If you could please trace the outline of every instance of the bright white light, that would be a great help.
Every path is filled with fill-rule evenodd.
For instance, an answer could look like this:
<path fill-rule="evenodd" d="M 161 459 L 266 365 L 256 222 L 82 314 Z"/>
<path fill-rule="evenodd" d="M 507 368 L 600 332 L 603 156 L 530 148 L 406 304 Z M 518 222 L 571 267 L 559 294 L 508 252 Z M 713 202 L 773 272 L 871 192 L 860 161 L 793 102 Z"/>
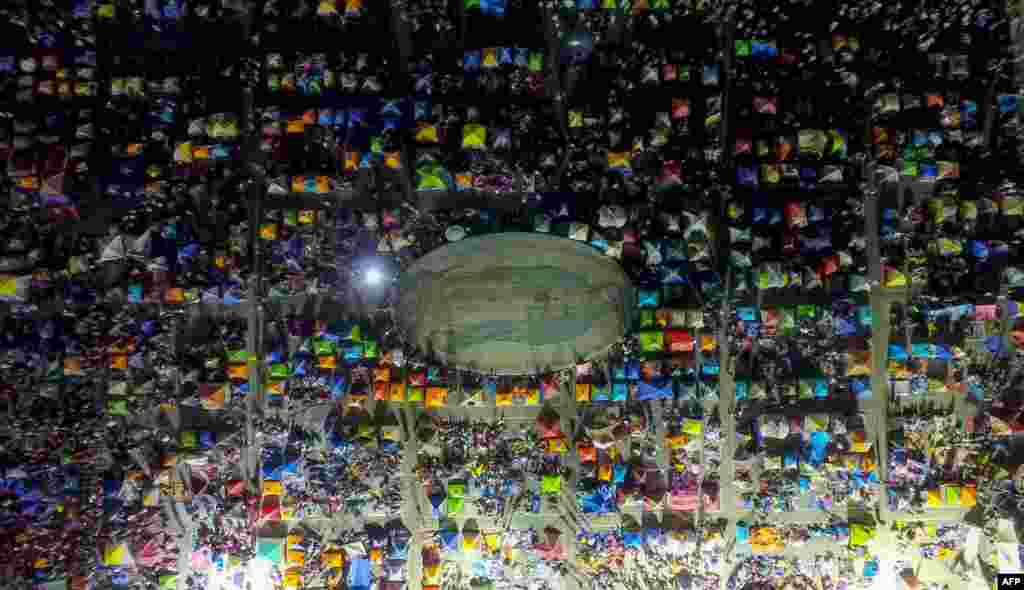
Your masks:
<path fill-rule="evenodd" d="M 274 584 L 272 579 L 273 571 L 273 564 L 268 560 L 264 558 L 256 558 L 249 561 L 247 565 L 246 580 L 248 583 L 249 590 L 274 590 Z"/>
<path fill-rule="evenodd" d="M 382 273 L 377 269 L 370 268 L 365 275 L 365 280 L 368 285 L 378 285 L 382 281 L 383 277 Z"/>
<path fill-rule="evenodd" d="M 875 578 L 872 586 L 872 590 L 886 590 L 896 588 L 901 588 L 905 586 L 902 578 L 896 570 L 895 563 L 891 560 L 881 557 L 878 558 L 879 571 Z"/>

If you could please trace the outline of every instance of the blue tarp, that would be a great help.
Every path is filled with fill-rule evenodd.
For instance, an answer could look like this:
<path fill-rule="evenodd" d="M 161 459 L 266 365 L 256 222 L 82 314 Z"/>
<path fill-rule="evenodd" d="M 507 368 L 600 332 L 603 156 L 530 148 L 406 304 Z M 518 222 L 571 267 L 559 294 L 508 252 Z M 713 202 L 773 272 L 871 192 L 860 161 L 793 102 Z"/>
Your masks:
<path fill-rule="evenodd" d="M 480 0 L 480 9 L 483 14 L 495 17 L 503 17 L 506 12 L 506 5 L 505 0 Z"/>
<path fill-rule="evenodd" d="M 348 386 L 347 381 L 344 376 L 335 374 L 330 383 L 330 390 L 332 399 L 336 401 L 344 397 L 348 390 Z"/>
<path fill-rule="evenodd" d="M 700 286 L 701 291 L 707 293 L 720 289 L 722 286 L 722 280 L 720 275 L 714 271 L 703 271 L 695 274 L 695 275 Z"/>
<path fill-rule="evenodd" d="M 856 335 L 858 331 L 857 325 L 852 320 L 845 318 L 836 318 L 835 329 L 837 335 L 847 337 Z"/>
<path fill-rule="evenodd" d="M 791 450 L 784 453 L 784 466 L 788 469 L 792 468 L 793 469 L 797 468 L 798 462 L 797 454 Z"/>
<path fill-rule="evenodd" d="M 746 524 L 742 523 L 736 523 L 736 539 L 737 543 L 746 543 L 749 541 L 750 533 L 750 529 Z"/>
<path fill-rule="evenodd" d="M 592 492 L 581 495 L 581 502 L 584 513 L 606 513 L 616 511 L 616 502 L 614 489 L 609 485 L 600 485 Z"/>
<path fill-rule="evenodd" d="M 857 319 L 859 324 L 864 327 L 871 327 L 872 323 L 872 313 L 870 305 L 862 305 L 857 307 Z"/>
<path fill-rule="evenodd" d="M 403 561 L 407 559 L 408 551 L 408 542 L 400 543 L 393 541 L 389 548 L 388 555 L 388 559 L 392 561 Z"/>
<path fill-rule="evenodd" d="M 619 485 L 623 484 L 625 480 L 627 472 L 627 466 L 621 463 L 613 465 L 613 479 L 616 484 Z"/>
<path fill-rule="evenodd" d="M 850 383 L 852 391 L 858 401 L 870 400 L 872 397 L 872 392 L 869 378 L 853 378 Z"/>
<path fill-rule="evenodd" d="M 671 265 L 667 264 L 659 266 L 658 269 L 663 284 L 689 284 L 688 270 L 685 264 L 676 263 Z"/>
<path fill-rule="evenodd" d="M 649 382 L 645 381 L 641 381 L 638 386 L 637 401 L 641 401 L 663 399 L 671 399 L 673 395 L 672 383 L 670 378 L 661 378 Z"/>
<path fill-rule="evenodd" d="M 459 532 L 456 530 L 446 530 L 440 531 L 439 535 L 443 551 L 448 552 L 455 552 L 459 551 Z"/>
<path fill-rule="evenodd" d="M 353 559 L 349 568 L 348 579 L 348 587 L 352 590 L 369 590 L 371 583 L 371 574 L 370 561 L 367 559 Z"/>
<path fill-rule="evenodd" d="M 968 388 L 968 394 L 969 398 L 973 401 L 979 401 L 984 399 L 985 390 L 981 383 L 977 381 L 970 381 Z"/>
<path fill-rule="evenodd" d="M 432 516 L 435 518 L 441 518 L 444 514 L 444 507 L 447 496 L 443 493 L 434 493 L 428 497 L 432 507 Z"/>
<path fill-rule="evenodd" d="M 343 356 L 346 361 L 352 362 L 357 361 L 362 359 L 364 354 L 363 345 L 360 343 L 354 343 L 343 347 Z"/>
<path fill-rule="evenodd" d="M 749 382 L 743 381 L 735 381 L 735 389 L 736 401 L 742 401 L 746 400 L 749 396 L 749 390 L 750 386 Z"/>
<path fill-rule="evenodd" d="M 625 401 L 628 399 L 629 385 L 628 383 L 614 383 L 612 389 L 612 401 Z"/>
<path fill-rule="evenodd" d="M 814 466 L 818 466 L 822 464 L 827 453 L 827 448 L 830 441 L 830 437 L 829 433 L 819 431 L 811 433 L 810 439 L 810 443 L 807 450 L 807 462 Z"/>
<path fill-rule="evenodd" d="M 269 447 L 264 449 L 262 460 L 262 471 L 264 479 L 280 479 L 283 472 L 283 467 L 285 459 L 284 453 L 284 449 L 277 447 Z"/>
<path fill-rule="evenodd" d="M 303 376 L 307 374 L 309 363 L 310 361 L 307 359 L 294 359 L 291 364 L 291 376 Z"/>
<path fill-rule="evenodd" d="M 118 495 L 124 482 L 118 478 L 109 477 L 104 479 L 103 485 L 104 493 L 108 496 L 114 496 Z M 35 487 L 29 480 L 20 480 L 20 485 L 15 488 L 19 496 L 23 496 L 29 493 L 32 488 Z"/>
<path fill-rule="evenodd" d="M 638 298 L 638 307 L 650 307 L 655 308 L 660 305 L 660 293 L 658 290 L 644 289 L 639 291 Z"/>
<path fill-rule="evenodd" d="M 916 343 L 912 345 L 912 356 L 915 358 L 931 358 L 932 354 L 931 345 L 926 343 Z"/>
<path fill-rule="evenodd" d="M 643 541 L 642 536 L 640 532 L 625 532 L 623 536 L 623 542 L 626 548 L 639 548 L 643 545 Z"/>
<path fill-rule="evenodd" d="M 208 431 L 200 431 L 199 434 L 199 443 L 201 448 L 205 449 L 209 449 L 216 445 L 216 437 L 214 432 Z"/>
<path fill-rule="evenodd" d="M 863 573 L 864 577 L 870 578 L 874 577 L 878 574 L 879 570 L 879 565 L 877 561 L 873 560 L 869 560 L 864 563 L 864 568 Z"/>
<path fill-rule="evenodd" d="M 928 378 L 924 376 L 915 376 L 910 380 L 911 392 L 915 394 L 923 394 L 927 393 L 929 385 Z"/>
<path fill-rule="evenodd" d="M 659 528 L 648 527 L 644 529 L 643 534 L 645 542 L 649 545 L 660 545 L 664 539 L 664 531 Z"/>

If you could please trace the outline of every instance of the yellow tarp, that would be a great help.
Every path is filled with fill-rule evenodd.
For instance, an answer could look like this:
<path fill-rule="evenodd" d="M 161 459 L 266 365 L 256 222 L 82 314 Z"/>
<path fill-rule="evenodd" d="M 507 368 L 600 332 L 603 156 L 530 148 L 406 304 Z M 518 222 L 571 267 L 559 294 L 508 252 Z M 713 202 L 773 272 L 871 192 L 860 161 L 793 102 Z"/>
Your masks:
<path fill-rule="evenodd" d="M 391 383 L 390 385 L 389 396 L 391 402 L 404 402 L 406 397 L 406 385 L 403 383 Z"/>
<path fill-rule="evenodd" d="M 683 447 L 687 445 L 689 441 L 688 437 L 684 434 L 679 434 L 681 435 L 667 437 L 667 444 L 670 449 L 677 449 Z"/>
<path fill-rule="evenodd" d="M 322 554 L 322 563 L 325 568 L 342 568 L 344 563 L 344 554 L 340 551 L 327 551 Z"/>
<path fill-rule="evenodd" d="M 849 542 L 851 547 L 864 546 L 875 536 L 875 528 L 866 525 L 854 523 L 856 524 L 851 524 L 850 531 L 850 540 Z"/>
<path fill-rule="evenodd" d="M 282 486 L 280 481 L 269 480 L 265 480 L 263 483 L 263 496 L 278 496 L 282 495 Z"/>
<path fill-rule="evenodd" d="M 439 139 L 436 125 L 425 122 L 419 122 L 415 137 L 416 142 L 421 143 L 438 143 Z"/>
<path fill-rule="evenodd" d="M 577 383 L 575 386 L 575 396 L 577 402 L 589 402 L 591 395 L 591 385 L 583 383 Z"/>
<path fill-rule="evenodd" d="M 468 124 L 463 127 L 463 140 L 462 145 L 463 149 L 482 149 L 486 146 L 487 130 L 484 126 L 477 124 Z"/>
<path fill-rule="evenodd" d="M 682 429 L 684 433 L 696 436 L 701 436 L 703 426 L 702 421 L 694 419 L 686 418 L 684 420 Z"/>
<path fill-rule="evenodd" d="M 751 531 L 750 542 L 753 552 L 758 553 L 768 553 L 781 551 L 783 548 L 782 541 L 776 529 L 769 527 L 756 528 Z"/>
<path fill-rule="evenodd" d="M 613 169 L 620 168 L 631 168 L 631 158 L 629 152 L 607 152 L 607 159 L 608 167 Z"/>
<path fill-rule="evenodd" d="M 433 565 L 424 565 L 423 570 L 423 574 L 422 585 L 436 585 L 440 584 L 441 578 L 441 569 L 440 564 L 435 564 Z"/>
<path fill-rule="evenodd" d="M 286 556 L 286 561 L 289 566 L 302 567 L 305 565 L 305 552 L 300 550 L 288 550 Z"/>
<path fill-rule="evenodd" d="M 547 439 L 547 451 L 551 454 L 565 454 L 568 449 L 566 441 L 564 438 Z"/>
<path fill-rule="evenodd" d="M 495 552 L 501 548 L 502 542 L 502 537 L 500 533 L 487 533 L 484 537 L 486 546 L 491 552 Z"/>
<path fill-rule="evenodd" d="M 867 438 L 866 432 L 862 430 L 851 432 L 850 439 L 853 453 L 867 453 L 871 448 L 871 443 Z"/>
<path fill-rule="evenodd" d="M 159 487 L 151 487 L 144 492 L 143 499 L 143 505 L 147 507 L 156 507 L 160 505 L 160 491 Z"/>
<path fill-rule="evenodd" d="M 976 486 L 963 486 L 960 496 L 960 505 L 963 507 L 974 507 L 977 502 L 977 491 Z"/>
<path fill-rule="evenodd" d="M 443 407 L 447 402 L 448 389 L 445 387 L 431 387 L 427 389 L 426 396 L 426 403 L 427 407 Z"/>
<path fill-rule="evenodd" d="M 110 545 L 104 549 L 103 560 L 104 566 L 110 567 L 127 565 L 129 562 L 129 549 L 127 544 L 123 543 L 122 544 Z"/>
<path fill-rule="evenodd" d="M 300 570 L 287 570 L 283 577 L 283 584 L 285 589 L 290 590 L 299 590 L 302 586 L 302 578 Z"/>

